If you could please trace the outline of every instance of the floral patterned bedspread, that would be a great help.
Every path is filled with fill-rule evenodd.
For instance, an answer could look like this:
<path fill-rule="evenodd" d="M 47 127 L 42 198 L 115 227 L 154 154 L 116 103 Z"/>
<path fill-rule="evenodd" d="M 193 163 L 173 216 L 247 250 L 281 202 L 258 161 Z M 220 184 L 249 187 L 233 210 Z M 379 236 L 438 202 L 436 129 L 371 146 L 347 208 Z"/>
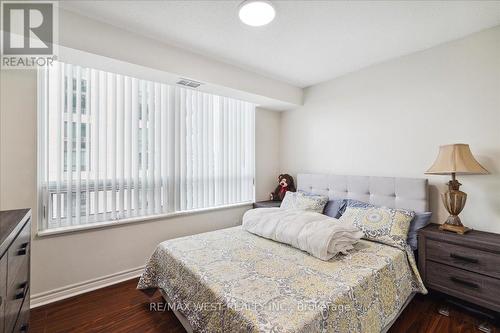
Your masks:
<path fill-rule="evenodd" d="M 390 246 L 364 240 L 360 241 L 348 255 L 340 255 L 328 261 L 323 261 L 293 247 L 254 235 L 237 227 L 169 240 L 159 244 L 146 266 L 138 285 L 138 289 L 161 288 L 171 300 L 176 309 L 185 315 L 196 332 L 379 332 L 398 314 L 399 310 L 412 292 L 426 292 L 416 271 L 412 254 Z"/>

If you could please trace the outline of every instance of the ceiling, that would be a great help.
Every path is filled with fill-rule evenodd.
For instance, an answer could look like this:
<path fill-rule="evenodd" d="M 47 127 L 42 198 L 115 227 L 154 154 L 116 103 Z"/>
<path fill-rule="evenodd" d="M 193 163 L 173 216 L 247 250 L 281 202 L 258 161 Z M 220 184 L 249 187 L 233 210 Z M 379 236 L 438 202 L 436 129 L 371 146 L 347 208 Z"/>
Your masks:
<path fill-rule="evenodd" d="M 108 23 L 239 67 L 256 73 L 300 87 L 310 86 L 379 62 L 428 48 L 500 24 L 500 1 L 287 1 L 272 0 L 277 12 L 275 20 L 269 25 L 262 27 L 249 27 L 240 22 L 237 14 L 240 1 L 225 0 L 221 1 L 202 0 L 198 1 L 66 1 L 60 5 L 64 8 Z"/>

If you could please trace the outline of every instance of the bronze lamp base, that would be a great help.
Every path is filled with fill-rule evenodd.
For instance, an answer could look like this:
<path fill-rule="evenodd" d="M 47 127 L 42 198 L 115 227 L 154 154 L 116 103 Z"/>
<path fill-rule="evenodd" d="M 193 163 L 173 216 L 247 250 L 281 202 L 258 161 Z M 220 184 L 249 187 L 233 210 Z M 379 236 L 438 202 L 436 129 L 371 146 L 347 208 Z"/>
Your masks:
<path fill-rule="evenodd" d="M 466 227 L 462 225 L 454 225 L 446 223 L 443 224 L 439 226 L 439 230 L 455 232 L 455 233 L 463 235 L 469 231 L 473 230 L 473 229 Z"/>
<path fill-rule="evenodd" d="M 463 209 L 465 205 L 467 197 L 466 193 L 459 190 L 460 184 L 456 179 L 455 173 L 452 173 L 452 180 L 447 183 L 449 190 L 441 195 L 443 203 L 450 215 L 444 224 L 439 227 L 440 230 L 451 231 L 460 234 L 464 234 L 472 229 L 464 226 L 461 221 L 458 215 Z"/>

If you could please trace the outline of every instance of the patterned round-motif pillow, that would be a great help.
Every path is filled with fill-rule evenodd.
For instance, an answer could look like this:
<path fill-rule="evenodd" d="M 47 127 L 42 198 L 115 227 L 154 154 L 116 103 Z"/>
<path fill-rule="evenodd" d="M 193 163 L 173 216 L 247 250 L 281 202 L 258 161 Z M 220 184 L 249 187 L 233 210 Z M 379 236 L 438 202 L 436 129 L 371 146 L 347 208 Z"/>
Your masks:
<path fill-rule="evenodd" d="M 370 208 L 365 210 L 364 214 L 360 214 L 361 221 L 357 221 L 357 225 L 362 228 L 365 233 L 369 233 L 371 237 L 375 237 L 389 234 L 390 230 L 392 217 L 389 210 L 383 210 L 376 208 Z"/>
<path fill-rule="evenodd" d="M 364 232 L 364 239 L 374 240 L 386 244 L 398 247 L 402 247 L 406 242 L 407 237 L 410 226 L 410 223 L 414 216 L 414 212 L 400 209 L 395 209 L 384 207 L 356 207 L 348 206 L 340 219 L 341 222 L 352 224 Z"/>

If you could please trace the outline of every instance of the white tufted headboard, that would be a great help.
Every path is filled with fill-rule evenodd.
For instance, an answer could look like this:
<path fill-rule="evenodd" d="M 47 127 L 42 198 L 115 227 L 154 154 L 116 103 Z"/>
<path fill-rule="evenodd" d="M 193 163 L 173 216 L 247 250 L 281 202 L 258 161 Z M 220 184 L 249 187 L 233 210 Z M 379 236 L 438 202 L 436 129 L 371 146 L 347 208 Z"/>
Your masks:
<path fill-rule="evenodd" d="M 330 175 L 314 174 L 297 174 L 297 189 L 306 192 L 317 194 L 326 195 L 331 199 L 354 199 L 382 206 L 412 210 L 416 212 L 423 212 L 428 211 L 429 207 L 428 200 L 428 183 L 427 179 L 419 178 L 407 178 L 363 176 Z"/>

